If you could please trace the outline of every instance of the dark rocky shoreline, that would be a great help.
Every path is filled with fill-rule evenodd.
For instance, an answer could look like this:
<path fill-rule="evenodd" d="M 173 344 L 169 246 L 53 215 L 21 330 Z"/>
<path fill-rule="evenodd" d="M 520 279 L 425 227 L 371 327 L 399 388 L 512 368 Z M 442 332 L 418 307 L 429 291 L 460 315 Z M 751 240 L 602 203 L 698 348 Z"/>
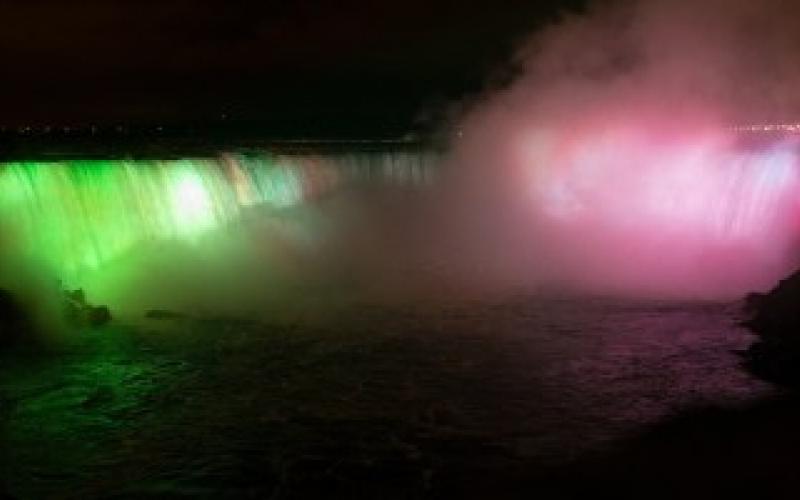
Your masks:
<path fill-rule="evenodd" d="M 32 306 L 21 301 L 17 295 L 0 287 L 0 349 L 19 347 L 24 345 L 31 346 L 37 342 L 37 334 L 41 333 L 36 320 L 30 310 Z M 57 322 L 62 322 L 69 328 L 93 328 L 102 326 L 110 322 L 112 318 L 110 309 L 106 306 L 89 304 L 83 290 L 60 290 L 59 306 L 61 317 Z"/>
<path fill-rule="evenodd" d="M 755 293 L 749 295 L 745 301 L 745 310 L 751 317 L 742 324 L 759 337 L 743 354 L 746 368 L 756 375 L 766 380 L 786 386 L 800 387 L 800 270 L 783 280 L 774 288 L 765 294 Z"/>

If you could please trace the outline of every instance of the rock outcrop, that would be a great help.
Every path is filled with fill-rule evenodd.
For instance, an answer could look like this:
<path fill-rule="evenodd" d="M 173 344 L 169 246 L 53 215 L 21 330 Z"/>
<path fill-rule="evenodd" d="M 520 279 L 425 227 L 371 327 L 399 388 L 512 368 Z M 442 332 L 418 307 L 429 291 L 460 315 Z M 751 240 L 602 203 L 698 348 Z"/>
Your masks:
<path fill-rule="evenodd" d="M 745 308 L 752 317 L 743 324 L 760 338 L 744 353 L 745 365 L 751 372 L 764 379 L 781 384 L 800 387 L 800 270 L 783 280 L 773 289 L 765 294 L 751 294 L 746 298 Z"/>
<path fill-rule="evenodd" d="M 41 322 L 36 321 L 35 314 L 36 307 L 25 303 L 16 295 L 10 291 L 0 288 L 0 347 L 7 347 L 35 340 L 40 329 Z M 86 301 L 83 291 L 79 289 L 72 291 L 62 291 L 60 297 L 60 305 L 63 318 L 67 325 L 78 328 L 102 326 L 111 320 L 111 313 L 108 307 L 103 305 L 97 306 L 90 304 Z"/>
<path fill-rule="evenodd" d="M 17 342 L 24 335 L 24 331 L 28 330 L 30 326 L 28 317 L 24 310 L 12 293 L 4 289 L 0 289 L 0 347 L 9 345 Z"/>
<path fill-rule="evenodd" d="M 107 323 L 111 320 L 111 314 L 108 306 L 95 306 L 88 303 L 85 297 L 85 292 L 81 289 L 69 291 L 64 291 L 64 311 L 67 321 L 71 324 L 77 326 L 85 326 L 96 327 L 101 326 Z"/>

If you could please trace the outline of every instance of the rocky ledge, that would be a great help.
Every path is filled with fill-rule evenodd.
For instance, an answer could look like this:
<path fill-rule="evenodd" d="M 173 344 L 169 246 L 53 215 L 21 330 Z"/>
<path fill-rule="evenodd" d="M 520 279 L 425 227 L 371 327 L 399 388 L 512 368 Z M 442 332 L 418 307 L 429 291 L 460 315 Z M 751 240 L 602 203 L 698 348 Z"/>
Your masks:
<path fill-rule="evenodd" d="M 746 296 L 745 307 L 750 318 L 742 324 L 759 337 L 743 354 L 746 367 L 753 373 L 762 378 L 779 384 L 800 387 L 800 270 L 778 283 L 775 288 L 764 294 L 754 293 Z"/>
<path fill-rule="evenodd" d="M 0 288 L 0 348 L 27 342 L 35 337 L 36 323 L 30 310 L 35 308 L 27 307 L 15 294 L 8 290 Z M 80 290 L 62 291 L 60 295 L 60 306 L 64 321 L 68 326 L 78 328 L 102 326 L 111 320 L 111 312 L 107 306 L 96 306 L 87 302 L 84 292 Z"/>

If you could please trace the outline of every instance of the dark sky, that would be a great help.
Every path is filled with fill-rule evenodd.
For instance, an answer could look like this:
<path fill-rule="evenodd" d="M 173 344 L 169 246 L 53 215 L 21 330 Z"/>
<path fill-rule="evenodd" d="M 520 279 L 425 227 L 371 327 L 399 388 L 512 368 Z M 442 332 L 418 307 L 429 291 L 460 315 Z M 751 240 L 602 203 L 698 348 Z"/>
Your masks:
<path fill-rule="evenodd" d="M 18 0 L 0 0 L 0 65 L 0 120 L 1 124 L 211 120 L 226 112 L 232 119 L 283 122 L 331 121 L 378 125 L 381 120 L 407 121 L 427 106 L 477 90 L 493 68 L 500 66 L 520 37 L 581 0 L 436 1 L 406 0 L 401 2 L 332 0 L 237 2 L 221 0 Z"/>

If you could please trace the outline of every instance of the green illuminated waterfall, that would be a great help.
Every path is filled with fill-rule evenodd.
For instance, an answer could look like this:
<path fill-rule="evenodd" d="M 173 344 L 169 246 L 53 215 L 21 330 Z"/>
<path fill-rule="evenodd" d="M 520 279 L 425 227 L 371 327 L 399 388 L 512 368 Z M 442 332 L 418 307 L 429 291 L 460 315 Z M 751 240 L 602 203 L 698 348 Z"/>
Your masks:
<path fill-rule="evenodd" d="M 380 154 L 376 153 L 344 154 L 329 156 L 281 156 L 264 153 L 247 155 L 227 154 L 212 158 L 192 158 L 162 161 L 148 160 L 109 160 L 0 163 L 0 228 L 26 255 L 50 267 L 66 282 L 76 284 L 83 272 L 100 269 L 103 264 L 144 242 L 165 239 L 197 240 L 202 234 L 236 220 L 247 207 L 256 206 L 276 210 L 299 204 L 350 181 L 378 176 L 404 182 L 421 183 L 429 179 L 432 158 L 415 153 Z"/>

